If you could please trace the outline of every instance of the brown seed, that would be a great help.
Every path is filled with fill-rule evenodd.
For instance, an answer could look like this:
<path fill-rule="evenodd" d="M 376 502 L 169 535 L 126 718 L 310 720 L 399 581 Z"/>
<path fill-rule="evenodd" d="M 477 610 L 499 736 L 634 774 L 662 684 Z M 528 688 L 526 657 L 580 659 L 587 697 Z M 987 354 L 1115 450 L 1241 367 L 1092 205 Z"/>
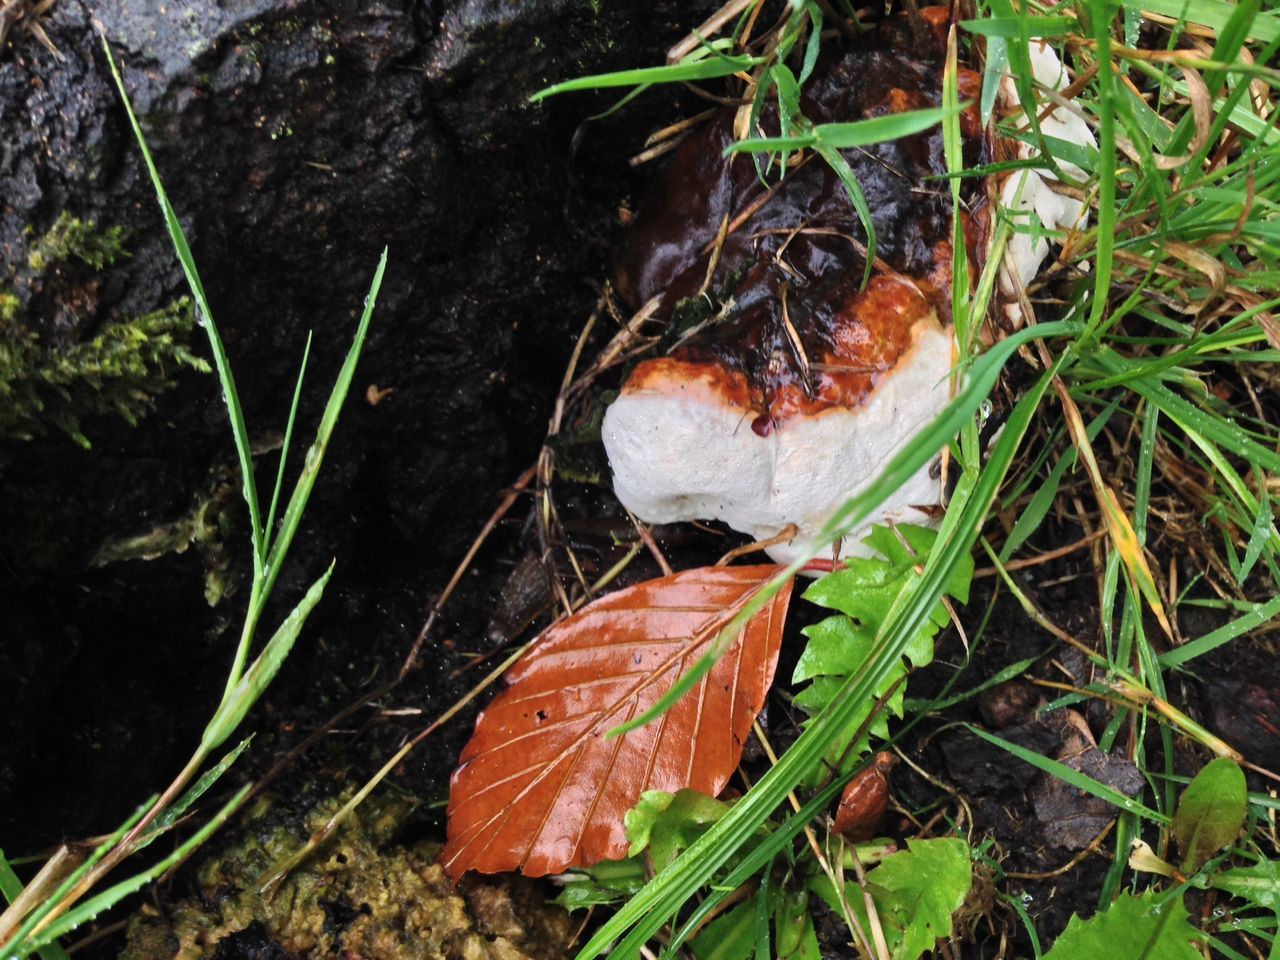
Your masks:
<path fill-rule="evenodd" d="M 876 834 L 887 809 L 889 795 L 888 774 L 897 761 L 895 756 L 888 752 L 880 752 L 874 759 L 872 765 L 864 769 L 853 778 L 843 792 L 835 818 L 835 830 L 853 843 L 869 840 Z"/>

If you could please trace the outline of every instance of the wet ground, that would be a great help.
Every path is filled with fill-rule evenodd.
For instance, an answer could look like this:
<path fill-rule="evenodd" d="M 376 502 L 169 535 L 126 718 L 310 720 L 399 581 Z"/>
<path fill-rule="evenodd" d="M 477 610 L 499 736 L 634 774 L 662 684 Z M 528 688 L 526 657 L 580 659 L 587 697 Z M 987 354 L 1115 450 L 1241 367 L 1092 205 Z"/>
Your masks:
<path fill-rule="evenodd" d="M 214 93 L 243 90 L 265 114 L 292 82 L 313 89 L 323 80 L 325 36 L 267 8 L 248 10 L 197 59 L 209 79 L 161 61 L 137 80 L 136 95 L 157 109 L 154 132 L 168 150 L 174 200 L 193 196 L 195 243 L 256 423 L 278 423 L 308 315 L 318 316 L 324 343 L 309 389 L 322 397 L 379 246 L 391 243 L 391 277 L 365 360 L 268 622 L 274 622 L 332 557 L 338 571 L 285 670 L 246 724 L 256 738 L 235 777 L 271 776 L 275 794 L 323 799 L 363 781 L 404 741 L 470 689 L 497 653 L 545 620 L 537 585 L 514 575 L 538 540 L 528 495 L 521 497 L 472 561 L 400 683 L 391 688 L 451 573 L 508 486 L 534 463 L 569 354 L 606 277 L 621 204 L 635 209 L 641 178 L 624 163 L 644 132 L 700 102 L 651 96 L 633 113 L 581 129 L 578 120 L 608 98 L 569 100 L 536 117 L 508 108 L 488 134 L 476 130 L 484 105 L 509 96 L 489 58 L 514 59 L 533 33 L 550 45 L 557 4 L 528 4 L 529 19 L 485 20 L 479 3 L 444 12 L 427 3 L 374 15 L 341 44 L 345 80 L 358 80 L 379 158 L 366 157 L 340 121 L 319 128 L 379 191 L 366 229 L 343 231 L 367 198 L 349 184 L 334 192 L 334 156 L 296 152 L 194 160 L 175 144 L 246 109 L 221 106 Z M 0 745 L 0 847 L 13 856 L 109 830 L 182 764 L 218 696 L 236 633 L 248 559 L 220 406 L 210 378 L 188 375 L 136 431 L 110 421 L 92 423 L 92 452 L 58 436 L 4 446 L 0 601 L 6 610 L 0 656 L 8 703 Z M 922 700 L 976 686 L 1009 664 L 1037 655 L 1027 678 L 923 719 L 900 744 L 921 773 L 901 764 L 893 777 L 897 805 L 937 831 L 957 821 L 1011 877 L 998 890 L 1017 899 L 1044 937 L 1095 906 L 1111 843 L 1060 873 L 1107 823 L 1015 759 L 978 741 L 956 722 L 980 723 L 1044 754 L 1084 756 L 1108 719 L 1098 708 L 1040 717 L 1034 708 L 1055 696 L 1029 679 L 1077 684 L 1089 679 L 1084 661 L 1035 625 L 985 577 L 963 615 L 972 656 L 953 630 L 939 637 L 937 664 L 912 679 L 908 696 Z M 149 261 L 142 286 L 100 309 L 126 311 L 132 299 L 160 301 L 178 287 L 116 112 L 104 128 L 67 141 L 67 151 L 107 151 L 106 175 L 43 171 L 5 205 L 5 244 L 17 243 L 25 219 L 52 219 L 56 208 L 86 203 L 96 216 L 135 216 L 134 262 Z M 1230 645 L 1177 685 L 1177 700 L 1273 767 L 1276 740 L 1257 717 L 1275 716 L 1276 644 L 1268 639 Z M 35 77 L 66 84 L 87 117 L 108 94 L 91 38 L 73 26 L 79 7 L 71 0 L 50 31 L 72 60 L 61 67 L 30 42 L 0 59 L 0 89 L 36 112 Z M 674 29 L 666 12 L 636 10 L 568 32 L 563 59 L 539 62 L 512 82 L 525 94 L 549 77 L 596 68 L 620 55 L 599 37 L 631 35 L 628 57 L 646 63 Z M 193 547 L 180 555 L 89 564 L 102 542 L 172 521 L 216 494 L 224 498 L 225 562 Z M 394 785 L 421 801 L 401 839 L 439 836 L 449 773 L 475 714 L 471 708 L 426 741 L 393 774 Z M 1089 643 L 1097 640 L 1095 567 L 1088 548 L 1019 576 L 1048 619 Z M 588 579 L 609 569 L 623 549 L 614 536 L 628 527 L 611 496 L 594 486 L 560 481 L 555 497 Z M 1028 956 L 1030 940 L 1016 914 L 993 895 L 975 905 L 966 957 Z M 711 562 L 741 537 L 687 526 L 656 531 L 659 544 L 679 567 Z M 277 68 L 246 53 L 256 17 L 290 42 Z M 786 698 L 771 697 L 765 721 L 778 746 L 796 734 Z M 1081 538 L 1082 529 L 1050 523 L 1028 546 L 1049 550 Z M 173 902 L 200 886 L 190 870 L 157 888 L 155 902 Z M 222 563 L 229 598 L 211 608 L 204 599 L 211 567 Z M 798 602 L 778 675 L 787 676 L 807 610 Z M 124 11 L 108 17 L 108 31 L 127 42 L 145 21 Z M 656 576 L 656 564 L 643 552 L 618 583 Z M 919 828 L 900 811 L 885 827 L 900 838 Z M 340 18 L 342 5 L 317 5 L 297 15 Z M 115 955 L 119 935 L 95 943 L 92 955 Z M 426 76 L 442 98 L 432 106 L 416 86 Z M 824 926 L 832 957 L 840 955 L 839 926 Z M 17 179 L 23 150 L 12 149 L 4 175 Z M 265 452 L 258 471 L 274 476 L 276 454 Z M 271 304 L 280 290 L 299 296 L 277 310 Z M 432 209 L 401 223 L 419 201 Z M 316 116 L 332 96 L 315 94 Z M 407 114 L 431 129 L 397 123 Z M 1105 770 L 1119 784 L 1130 772 Z"/>

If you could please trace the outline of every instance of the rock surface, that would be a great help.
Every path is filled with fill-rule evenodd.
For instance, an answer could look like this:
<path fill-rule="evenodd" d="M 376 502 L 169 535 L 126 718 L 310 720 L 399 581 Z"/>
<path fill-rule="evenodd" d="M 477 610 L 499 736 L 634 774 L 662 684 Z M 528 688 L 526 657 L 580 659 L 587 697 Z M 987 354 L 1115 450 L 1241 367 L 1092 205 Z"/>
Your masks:
<path fill-rule="evenodd" d="M 278 695 L 330 713 L 404 654 L 434 594 L 494 504 L 494 495 L 533 458 L 574 337 L 595 299 L 618 203 L 630 183 L 612 181 L 637 143 L 636 115 L 574 134 L 596 102 L 528 103 L 535 89 L 569 76 L 655 62 L 697 10 L 641 2 L 333 0 L 58 0 L 42 25 L 63 59 L 18 31 L 0 55 L 0 287 L 12 287 L 33 242 L 65 213 L 121 232 L 127 256 L 102 269 L 92 303 L 70 312 L 21 301 L 22 321 L 49 350 L 85 340 L 105 323 L 164 307 L 183 291 L 182 279 L 111 80 L 95 23 L 110 41 L 192 249 L 237 375 L 266 497 L 304 341 L 315 335 L 299 434 L 309 435 L 347 345 L 381 248 L 390 248 L 390 263 L 365 353 L 279 595 L 290 604 L 334 556 L 339 571 L 314 621 L 323 640 L 287 668 Z M 0 756 L 0 846 L 23 846 L 110 827 L 181 762 L 218 695 L 238 624 L 235 601 L 207 608 L 203 594 L 213 561 L 194 550 L 147 560 L 121 560 L 124 537 L 185 548 L 168 535 L 217 502 L 212 528 L 238 559 L 225 574 L 233 593 L 249 558 L 226 415 L 213 377 L 187 371 L 136 429 L 108 416 L 81 423 L 90 451 L 55 431 L 35 441 L 0 440 L 0 601 L 10 613 L 0 672 L 13 680 Z M 425 699 L 450 703 L 457 685 L 442 670 Z M 128 749 L 137 791 L 119 784 L 120 748 Z M 85 790 L 48 791 L 71 771 L 86 779 Z M 199 330 L 192 346 L 208 356 Z M 429 645 L 423 659 L 448 655 Z"/>

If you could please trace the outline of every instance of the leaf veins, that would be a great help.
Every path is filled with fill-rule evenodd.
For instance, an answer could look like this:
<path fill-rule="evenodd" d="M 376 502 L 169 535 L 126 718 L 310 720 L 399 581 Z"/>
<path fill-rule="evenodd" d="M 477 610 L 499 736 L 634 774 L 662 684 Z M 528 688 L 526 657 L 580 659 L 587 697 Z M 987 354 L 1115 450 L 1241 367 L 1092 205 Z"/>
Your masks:
<path fill-rule="evenodd" d="M 781 567 L 764 566 L 701 568 L 646 582 L 609 594 L 548 629 L 527 655 L 508 672 L 508 686 L 480 716 L 451 784 L 447 844 L 439 859 L 455 879 L 470 869 L 488 873 L 517 870 L 534 877 L 627 856 L 624 816 L 645 791 L 691 788 L 715 797 L 737 767 L 750 726 L 763 704 L 776 664 L 792 584 L 786 584 L 744 626 L 704 678 L 659 719 L 619 737 L 606 740 L 605 733 L 650 708 L 709 648 L 720 632 Z"/>

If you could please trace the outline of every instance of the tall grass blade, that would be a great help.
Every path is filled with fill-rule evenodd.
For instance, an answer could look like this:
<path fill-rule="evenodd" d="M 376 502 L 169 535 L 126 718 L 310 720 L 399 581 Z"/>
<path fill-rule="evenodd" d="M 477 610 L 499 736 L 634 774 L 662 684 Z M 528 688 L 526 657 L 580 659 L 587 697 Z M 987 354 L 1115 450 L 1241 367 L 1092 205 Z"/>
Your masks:
<path fill-rule="evenodd" d="M 251 790 L 253 784 L 246 784 L 205 824 L 170 855 L 148 869 L 116 884 L 70 911 L 37 935 L 31 944 L 37 948 L 64 935 L 96 917 L 183 861 L 224 823 L 239 807 Z"/>
<path fill-rule="evenodd" d="M 334 568 L 331 563 L 325 573 L 313 584 L 304 597 L 279 627 L 258 657 L 223 702 L 205 730 L 201 742 L 202 751 L 211 751 L 221 745 L 232 734 L 275 676 L 296 640 L 308 616 L 320 599 Z"/>
<path fill-rule="evenodd" d="M 251 736 L 245 738 L 216 764 L 202 775 L 180 798 L 155 819 L 152 825 L 139 841 L 134 850 L 140 850 L 179 821 L 182 817 L 212 786 L 216 784 L 250 744 L 252 740 Z"/>
<path fill-rule="evenodd" d="M 199 320 L 207 334 L 228 412 L 242 476 L 243 492 L 250 514 L 255 574 L 260 573 L 266 558 L 266 552 L 249 437 L 228 357 L 217 329 L 184 231 L 170 202 L 126 90 L 108 41 L 103 34 L 102 43 L 109 66 L 161 207 L 167 229 L 195 302 Z"/>
<path fill-rule="evenodd" d="M 1034 766 L 1053 777 L 1057 778 L 1082 791 L 1105 801 L 1121 810 L 1161 824 L 1168 824 L 1171 818 L 1148 807 L 1118 791 L 1058 761 L 1017 745 L 969 724 L 963 724 L 973 734 Z"/>
<path fill-rule="evenodd" d="M 530 98 L 532 102 L 538 102 L 548 97 L 569 92 L 619 87 L 704 80 L 728 76 L 750 68 L 763 62 L 762 58 L 745 55 L 732 55 L 721 54 L 697 60 L 688 60 L 672 65 L 634 69 L 577 78 L 554 84 L 537 92 Z"/>
<path fill-rule="evenodd" d="M 153 795 L 143 804 L 115 831 L 103 840 L 79 867 L 64 877 L 56 888 L 46 894 L 37 905 L 27 905 L 25 915 L 22 909 L 9 908 L 0 918 L 0 943 L 3 947 L 5 960 L 12 954 L 19 957 L 24 956 L 36 949 L 36 944 L 31 943 L 28 939 L 41 922 L 63 899 L 120 841 L 140 820 L 158 799 L 158 795 Z M 17 925 L 17 931 L 9 938 L 8 933 Z"/>
<path fill-rule="evenodd" d="M 388 253 L 384 247 L 368 292 L 357 331 L 336 380 L 318 426 L 316 436 L 306 455 L 303 467 L 282 517 L 279 533 L 275 538 L 268 555 L 264 579 L 264 595 L 269 594 L 300 522 L 303 511 L 309 498 L 355 372 L 359 356 L 362 350 L 387 265 Z"/>
<path fill-rule="evenodd" d="M 1 849 L 0 852 L 0 892 L 11 905 L 16 902 L 23 892 L 24 888 L 20 879 L 13 870 Z M 39 949 L 39 953 L 43 960 L 69 960 L 69 955 L 58 943 L 50 943 Z"/>
<path fill-rule="evenodd" d="M 283 487 L 288 455 L 290 449 L 293 431 L 296 421 L 304 379 L 314 334 L 309 331 L 306 341 L 280 451 L 277 475 L 267 516 L 264 526 L 267 549 L 270 550 L 273 539 L 274 522 L 280 495 Z"/>

